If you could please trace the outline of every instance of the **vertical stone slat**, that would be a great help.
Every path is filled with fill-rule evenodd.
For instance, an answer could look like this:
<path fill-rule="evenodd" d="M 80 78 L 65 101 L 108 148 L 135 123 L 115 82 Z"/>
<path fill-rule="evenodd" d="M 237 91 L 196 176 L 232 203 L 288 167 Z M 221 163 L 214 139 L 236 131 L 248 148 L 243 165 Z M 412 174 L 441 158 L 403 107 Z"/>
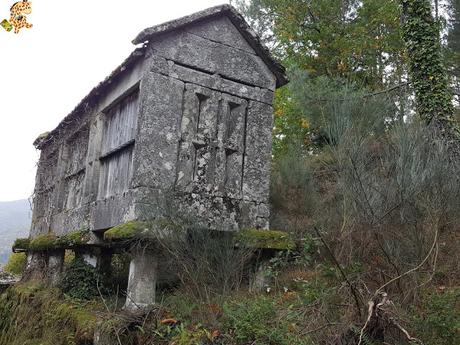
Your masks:
<path fill-rule="evenodd" d="M 269 189 L 272 140 L 273 112 L 272 107 L 266 104 L 253 101 L 250 101 L 248 109 L 246 137 L 245 162 L 243 172 L 243 194 L 245 200 L 252 200 L 258 202 L 267 202 L 268 198 Z"/>
<path fill-rule="evenodd" d="M 134 166 L 133 187 L 139 186 L 165 190 L 173 189 L 176 178 L 176 167 L 178 156 L 178 146 L 180 141 L 182 112 L 184 92 L 184 82 L 152 72 L 148 72 L 141 81 L 140 94 L 140 107 L 139 128 L 134 155 Z"/>

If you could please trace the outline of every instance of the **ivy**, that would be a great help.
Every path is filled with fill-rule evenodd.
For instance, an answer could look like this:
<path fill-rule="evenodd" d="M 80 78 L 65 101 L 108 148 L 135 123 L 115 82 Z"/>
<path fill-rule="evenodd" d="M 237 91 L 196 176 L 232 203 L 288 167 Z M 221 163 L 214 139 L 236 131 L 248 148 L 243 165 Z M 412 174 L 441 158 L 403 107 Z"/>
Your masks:
<path fill-rule="evenodd" d="M 443 63 L 443 59 L 439 37 L 439 23 L 432 17 L 430 2 L 429 0 L 401 0 L 404 21 L 403 28 L 403 36 L 405 43 L 409 60 L 409 71 L 416 98 L 418 115 L 427 123 L 434 125 L 444 133 L 449 132 L 452 134 L 454 129 L 457 134 L 453 118 L 454 110 L 445 67 Z"/>

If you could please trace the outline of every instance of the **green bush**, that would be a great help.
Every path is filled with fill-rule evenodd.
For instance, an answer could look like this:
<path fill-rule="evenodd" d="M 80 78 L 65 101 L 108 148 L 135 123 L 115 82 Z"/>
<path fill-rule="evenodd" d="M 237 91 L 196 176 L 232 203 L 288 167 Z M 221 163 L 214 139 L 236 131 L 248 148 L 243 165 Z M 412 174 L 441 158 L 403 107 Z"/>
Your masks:
<path fill-rule="evenodd" d="M 68 265 L 65 271 L 59 286 L 64 293 L 73 298 L 85 300 L 89 300 L 99 295 L 99 292 L 104 290 L 101 283 L 101 278 L 94 267 L 88 264 L 80 257 L 75 257 Z"/>
<path fill-rule="evenodd" d="M 460 344 L 460 288 L 457 287 L 438 292 L 431 290 L 423 295 L 421 303 L 419 308 L 413 312 L 414 318 L 413 318 L 417 336 L 423 341 L 425 345 L 443 345 Z"/>
<path fill-rule="evenodd" d="M 268 296 L 256 296 L 224 304 L 224 313 L 225 317 L 224 324 L 230 331 L 234 339 L 237 344 L 272 345 L 306 345 L 311 343 L 307 337 L 300 337 L 290 330 L 290 324 L 298 315 L 290 312 L 290 316 L 282 316 L 277 315 L 280 307 L 276 304 L 276 300 Z"/>
<path fill-rule="evenodd" d="M 24 253 L 12 253 L 9 258 L 7 263 L 4 268 L 5 271 L 12 274 L 17 275 L 22 275 L 24 271 L 26 265 L 27 259 L 27 255 Z"/>

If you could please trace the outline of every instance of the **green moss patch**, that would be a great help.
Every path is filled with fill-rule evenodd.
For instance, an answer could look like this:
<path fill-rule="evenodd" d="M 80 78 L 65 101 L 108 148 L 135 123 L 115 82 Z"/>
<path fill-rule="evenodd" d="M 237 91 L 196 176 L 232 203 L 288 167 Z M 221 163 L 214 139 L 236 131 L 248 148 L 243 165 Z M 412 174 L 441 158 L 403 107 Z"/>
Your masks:
<path fill-rule="evenodd" d="M 44 235 L 39 235 L 31 240 L 29 245 L 29 249 L 33 251 L 44 251 L 56 249 L 58 248 L 56 235 L 52 234 L 42 234 Z"/>
<path fill-rule="evenodd" d="M 89 230 L 76 230 L 68 233 L 60 237 L 56 240 L 56 244 L 58 247 L 67 248 L 71 248 L 81 246 L 87 244 L 90 240 L 90 234 Z"/>
<path fill-rule="evenodd" d="M 137 221 L 131 221 L 126 223 L 118 225 L 108 230 L 104 233 L 104 239 L 108 241 L 120 241 L 132 239 L 140 237 L 143 232 L 147 229 L 146 223 Z"/>
<path fill-rule="evenodd" d="M 295 249 L 296 245 L 290 234 L 282 231 L 268 230 L 251 229 L 243 230 L 237 234 L 237 241 L 240 245 L 247 246 L 253 248 L 266 249 L 287 250 L 291 250 Z"/>
<path fill-rule="evenodd" d="M 62 236 L 58 237 L 54 234 L 51 233 L 47 234 L 43 234 L 31 239 L 17 239 L 13 246 L 13 252 L 24 252 L 29 250 L 34 251 L 46 251 L 58 249 L 62 249 L 73 248 L 84 245 L 88 244 L 90 240 L 90 235 L 89 230 L 76 230 L 68 233 Z"/>
<path fill-rule="evenodd" d="M 12 251 L 15 253 L 18 253 L 27 251 L 29 248 L 30 243 L 30 239 L 28 238 L 19 238 L 17 239 L 16 239 L 12 247 Z"/>

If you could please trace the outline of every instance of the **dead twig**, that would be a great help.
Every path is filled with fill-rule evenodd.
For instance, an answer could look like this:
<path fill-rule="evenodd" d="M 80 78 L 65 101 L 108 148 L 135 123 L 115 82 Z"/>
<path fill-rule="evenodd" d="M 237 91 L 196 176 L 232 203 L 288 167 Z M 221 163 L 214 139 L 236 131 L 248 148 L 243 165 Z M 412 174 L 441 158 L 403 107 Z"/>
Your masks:
<path fill-rule="evenodd" d="M 360 299 L 355 287 L 354 286 L 348 278 L 332 251 L 326 242 L 321 234 L 321 233 L 317 227 L 314 227 L 314 229 L 323 244 L 331 257 L 334 263 L 337 267 L 338 268 L 341 275 L 348 285 L 354 298 L 356 306 L 357 311 L 360 319 L 361 319 L 362 315 L 361 313 L 360 304 L 364 302 Z"/>

